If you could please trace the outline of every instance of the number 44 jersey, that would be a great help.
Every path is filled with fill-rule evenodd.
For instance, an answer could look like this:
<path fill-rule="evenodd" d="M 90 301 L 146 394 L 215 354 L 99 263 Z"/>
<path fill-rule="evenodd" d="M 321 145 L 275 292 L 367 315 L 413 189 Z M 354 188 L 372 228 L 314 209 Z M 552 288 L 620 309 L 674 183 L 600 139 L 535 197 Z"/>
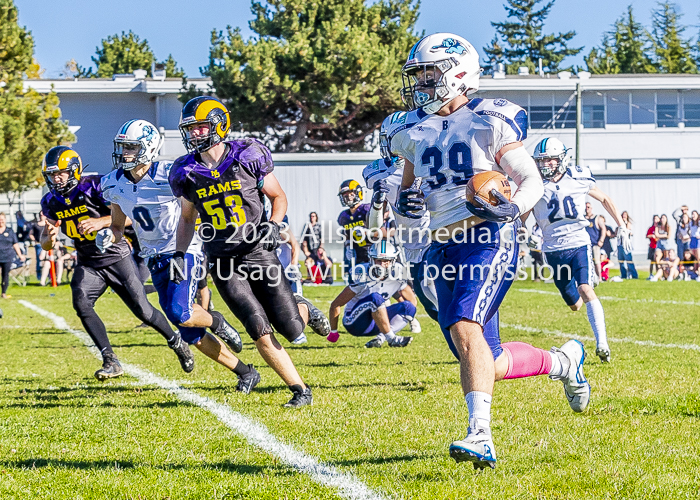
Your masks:
<path fill-rule="evenodd" d="M 176 245 L 176 233 L 181 214 L 180 203 L 173 194 L 168 179 L 172 164 L 168 162 L 154 162 L 148 171 L 138 183 L 133 183 L 123 169 L 117 169 L 102 178 L 102 191 L 106 200 L 119 206 L 123 213 L 131 219 L 140 244 L 142 257 L 149 257 L 159 254 L 174 253 Z M 201 254 L 201 241 L 195 233 L 187 252 L 196 255 Z"/>
<path fill-rule="evenodd" d="M 587 167 L 574 166 L 569 168 L 558 182 L 544 181 L 544 195 L 534 206 L 533 213 L 543 233 L 543 251 L 548 252 L 576 248 L 590 244 L 590 238 L 586 230 L 588 222 L 585 216 L 585 206 L 587 193 L 596 186 L 595 179 Z"/>

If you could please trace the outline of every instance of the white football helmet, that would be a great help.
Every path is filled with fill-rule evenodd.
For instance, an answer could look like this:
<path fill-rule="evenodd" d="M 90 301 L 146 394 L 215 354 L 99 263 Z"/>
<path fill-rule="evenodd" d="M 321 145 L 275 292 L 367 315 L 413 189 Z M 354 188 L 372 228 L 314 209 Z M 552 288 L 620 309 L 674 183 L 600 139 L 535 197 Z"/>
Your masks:
<path fill-rule="evenodd" d="M 378 279 L 384 279 L 388 277 L 395 262 L 399 255 L 399 249 L 391 242 L 387 240 L 381 240 L 380 242 L 374 243 L 370 249 L 369 254 L 370 261 L 371 263 L 370 272 L 373 278 Z M 389 261 L 390 263 L 387 268 L 381 264 L 383 263 L 376 261 Z"/>
<path fill-rule="evenodd" d="M 479 64 L 479 56 L 476 50 L 465 38 L 449 33 L 438 33 L 424 37 L 414 45 L 402 70 L 403 87 L 401 92 L 402 100 L 409 110 L 420 108 L 426 113 L 434 114 L 456 97 L 463 94 L 468 95 L 478 90 L 482 69 Z"/>
<path fill-rule="evenodd" d="M 125 170 L 130 170 L 139 165 L 147 164 L 153 162 L 158 155 L 163 143 L 163 139 L 157 128 L 149 122 L 144 120 L 131 120 L 122 125 L 114 139 L 114 151 L 112 156 L 114 168 L 121 168 Z M 124 145 L 139 146 L 139 152 L 133 156 L 131 161 L 124 161 Z"/>
<path fill-rule="evenodd" d="M 564 174 L 568 168 L 570 160 L 569 151 L 563 143 L 559 139 L 553 138 L 545 138 L 537 144 L 534 151 L 533 158 L 535 161 L 543 179 L 549 180 L 560 174 Z M 552 159 L 558 160 L 556 166 L 552 166 L 547 164 Z"/>

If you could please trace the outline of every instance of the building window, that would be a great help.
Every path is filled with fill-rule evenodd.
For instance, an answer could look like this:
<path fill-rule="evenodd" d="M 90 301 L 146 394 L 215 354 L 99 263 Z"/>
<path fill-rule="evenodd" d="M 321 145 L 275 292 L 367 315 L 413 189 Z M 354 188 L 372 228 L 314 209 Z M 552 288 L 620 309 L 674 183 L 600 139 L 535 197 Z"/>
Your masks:
<path fill-rule="evenodd" d="M 607 108 L 607 124 L 630 124 L 630 96 L 629 92 L 606 92 Z"/>
<path fill-rule="evenodd" d="M 614 171 L 631 170 L 631 160 L 627 159 L 627 160 L 614 159 L 616 160 L 607 160 L 606 165 L 606 170 L 610 171 Z"/>
<path fill-rule="evenodd" d="M 553 111 L 551 105 L 547 106 L 530 106 L 529 118 L 530 128 L 535 129 L 548 128 L 552 128 Z"/>
<path fill-rule="evenodd" d="M 679 120 L 678 91 L 657 91 L 657 127 L 677 127 Z"/>
<path fill-rule="evenodd" d="M 700 91 L 688 91 L 683 94 L 683 120 L 686 127 L 700 127 Z"/>
<path fill-rule="evenodd" d="M 657 159 L 657 170 L 674 170 L 680 168 L 680 159 Z"/>
<path fill-rule="evenodd" d="M 583 117 L 582 115 L 583 128 L 605 128 L 605 109 L 603 104 L 599 105 L 584 105 L 582 109 Z"/>
<path fill-rule="evenodd" d="M 653 124 L 655 121 L 655 93 L 652 91 L 631 91 L 632 102 L 631 106 L 632 114 L 632 124 Z"/>

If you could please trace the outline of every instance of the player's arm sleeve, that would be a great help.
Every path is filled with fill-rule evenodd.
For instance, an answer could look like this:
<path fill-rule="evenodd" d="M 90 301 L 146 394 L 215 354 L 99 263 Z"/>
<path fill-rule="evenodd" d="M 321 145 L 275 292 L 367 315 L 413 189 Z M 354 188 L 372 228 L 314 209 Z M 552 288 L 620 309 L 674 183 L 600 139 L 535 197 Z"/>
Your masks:
<path fill-rule="evenodd" d="M 256 139 L 251 139 L 246 147 L 240 152 L 239 160 L 242 164 L 248 167 L 256 178 L 260 187 L 262 187 L 263 179 L 274 170 L 274 165 L 271 152 L 268 148 Z"/>
<path fill-rule="evenodd" d="M 532 157 L 528 154 L 526 149 L 521 146 L 506 152 L 500 159 L 500 166 L 513 180 L 518 186 L 516 193 L 512 196 L 511 202 L 517 205 L 521 214 L 531 210 L 544 193 L 543 180 Z"/>

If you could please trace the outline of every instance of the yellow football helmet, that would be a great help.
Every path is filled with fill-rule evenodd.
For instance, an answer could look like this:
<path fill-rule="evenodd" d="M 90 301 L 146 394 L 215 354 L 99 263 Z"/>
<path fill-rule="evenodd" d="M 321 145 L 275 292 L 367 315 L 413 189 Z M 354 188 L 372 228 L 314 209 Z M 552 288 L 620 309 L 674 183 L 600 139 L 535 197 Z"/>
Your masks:
<path fill-rule="evenodd" d="M 230 128 L 230 114 L 226 107 L 216 98 L 209 96 L 199 96 L 188 101 L 183 108 L 180 120 L 179 127 L 185 146 L 190 153 L 201 152 L 205 151 L 225 140 Z M 209 133 L 204 135 L 192 135 L 193 126 L 203 123 L 209 123 Z"/>
<path fill-rule="evenodd" d="M 355 180 L 349 179 L 351 180 L 346 180 L 341 184 L 338 195 L 342 206 L 352 208 L 358 205 L 363 199 L 363 193 L 361 185 Z"/>
<path fill-rule="evenodd" d="M 70 192 L 79 183 L 83 168 L 81 159 L 77 152 L 66 146 L 55 146 L 48 151 L 44 157 L 42 164 L 42 174 L 49 190 L 64 196 Z M 67 171 L 69 175 L 67 182 L 59 184 L 54 183 L 50 174 L 62 171 Z"/>

